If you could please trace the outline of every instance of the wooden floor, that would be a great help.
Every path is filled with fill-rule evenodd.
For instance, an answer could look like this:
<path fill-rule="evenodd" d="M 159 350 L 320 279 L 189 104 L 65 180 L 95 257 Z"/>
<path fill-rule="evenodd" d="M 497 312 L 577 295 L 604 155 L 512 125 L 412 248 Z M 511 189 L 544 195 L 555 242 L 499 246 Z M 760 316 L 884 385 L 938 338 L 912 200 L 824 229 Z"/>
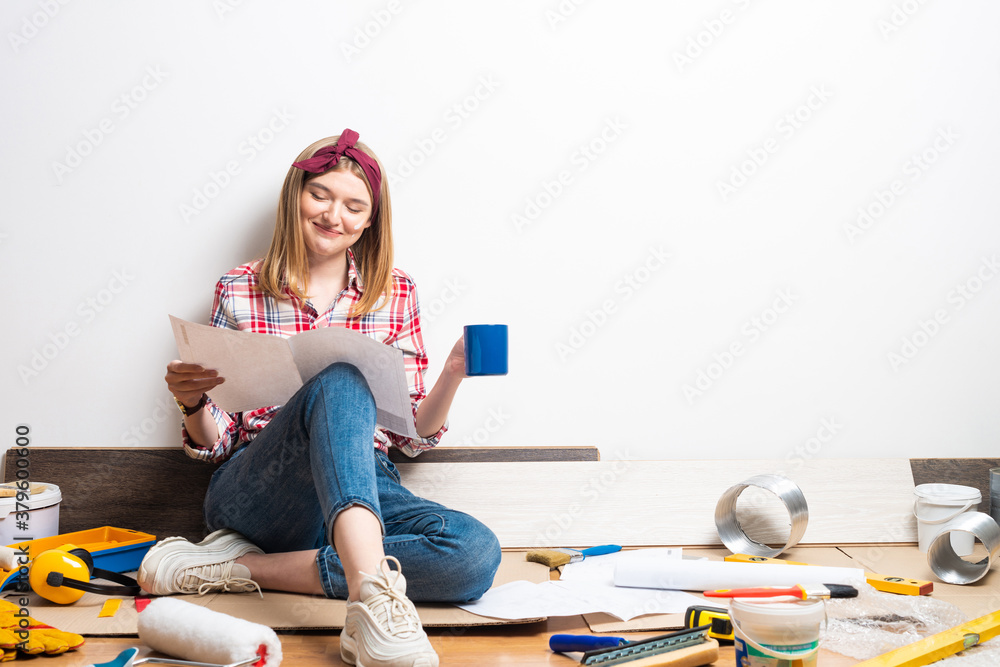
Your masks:
<path fill-rule="evenodd" d="M 473 628 L 429 629 L 428 633 L 444 667 L 455 665 L 485 667 L 516 665 L 520 667 L 572 667 L 579 664 L 578 660 L 548 650 L 548 636 L 557 633 L 591 634 L 582 617 L 552 618 L 544 623 Z M 284 656 L 282 664 L 292 667 L 326 667 L 344 665 L 339 655 L 339 633 L 280 634 Z M 123 649 L 133 646 L 141 646 L 135 638 L 89 638 L 82 650 L 43 663 L 55 667 L 75 667 L 110 661 Z M 818 662 L 824 667 L 847 667 L 858 662 L 836 653 L 823 651 Z M 732 645 L 722 647 L 720 658 L 715 664 L 720 667 L 735 667 Z M 657 633 L 630 633 L 628 637 L 636 639 L 655 635 Z M 143 650 L 140 655 L 144 657 L 149 651 Z"/>

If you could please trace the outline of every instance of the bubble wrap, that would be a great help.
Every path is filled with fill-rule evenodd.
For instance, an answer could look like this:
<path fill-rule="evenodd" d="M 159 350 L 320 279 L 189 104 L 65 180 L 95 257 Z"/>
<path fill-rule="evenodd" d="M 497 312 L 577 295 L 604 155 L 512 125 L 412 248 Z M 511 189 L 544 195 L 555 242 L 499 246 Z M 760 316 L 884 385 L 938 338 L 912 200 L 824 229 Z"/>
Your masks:
<path fill-rule="evenodd" d="M 828 622 L 823 648 L 860 660 L 866 660 L 946 630 L 970 620 L 959 608 L 949 603 L 926 596 L 898 595 L 880 592 L 868 585 L 858 585 L 859 594 L 857 598 L 830 599 L 827 604 Z M 951 657 L 943 664 L 949 667 L 995 667 L 1000 664 L 1000 637 Z"/>

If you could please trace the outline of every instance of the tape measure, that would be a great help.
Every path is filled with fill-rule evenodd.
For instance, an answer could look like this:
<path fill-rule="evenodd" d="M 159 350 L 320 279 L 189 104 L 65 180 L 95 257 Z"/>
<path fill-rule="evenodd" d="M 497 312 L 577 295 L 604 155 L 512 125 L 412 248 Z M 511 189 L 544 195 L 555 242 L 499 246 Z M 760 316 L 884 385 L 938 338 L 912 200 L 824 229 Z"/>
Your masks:
<path fill-rule="evenodd" d="M 684 628 L 694 628 L 702 626 L 709 626 L 708 637 L 721 641 L 734 641 L 734 632 L 731 620 L 727 609 L 718 607 L 695 605 L 687 608 L 684 618 Z"/>
<path fill-rule="evenodd" d="M 933 582 L 929 581 L 881 575 L 865 571 L 866 582 L 878 591 L 907 595 L 930 595 L 933 591 Z M 779 563 L 795 565 L 811 565 L 811 564 L 739 553 L 726 556 L 723 560 L 731 562 Z"/>

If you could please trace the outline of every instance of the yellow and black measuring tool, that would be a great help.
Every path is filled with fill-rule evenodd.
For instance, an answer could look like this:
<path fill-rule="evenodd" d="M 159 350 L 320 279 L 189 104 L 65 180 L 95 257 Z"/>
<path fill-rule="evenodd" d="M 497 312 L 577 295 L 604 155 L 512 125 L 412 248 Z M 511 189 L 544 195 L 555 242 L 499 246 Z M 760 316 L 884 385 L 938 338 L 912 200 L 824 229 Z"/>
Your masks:
<path fill-rule="evenodd" d="M 684 628 L 693 628 L 708 626 L 707 636 L 723 642 L 734 642 L 734 629 L 727 609 L 719 607 L 698 605 L 687 607 L 684 618 Z"/>
<path fill-rule="evenodd" d="M 933 591 L 933 582 L 929 581 L 882 575 L 865 571 L 866 582 L 878 591 L 907 595 L 930 595 Z M 778 564 L 807 565 L 812 564 L 744 554 L 733 554 L 725 557 L 724 561 L 737 562 L 771 563 Z"/>

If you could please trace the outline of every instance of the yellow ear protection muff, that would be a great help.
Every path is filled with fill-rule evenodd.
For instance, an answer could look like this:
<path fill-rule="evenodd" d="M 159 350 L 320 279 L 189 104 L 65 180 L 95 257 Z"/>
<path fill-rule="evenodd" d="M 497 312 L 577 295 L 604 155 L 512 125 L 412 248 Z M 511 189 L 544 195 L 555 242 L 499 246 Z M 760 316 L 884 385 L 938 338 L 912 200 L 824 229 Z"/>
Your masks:
<path fill-rule="evenodd" d="M 86 591 L 106 595 L 136 596 L 142 592 L 134 578 L 117 573 L 94 567 L 91 554 L 84 549 L 74 547 L 74 545 L 65 545 L 56 549 L 51 549 L 43 552 L 33 559 L 29 572 L 29 582 L 32 590 L 42 597 L 58 604 L 70 604 L 80 599 Z M 90 582 L 91 577 L 108 580 L 120 585 L 95 584 Z"/>

